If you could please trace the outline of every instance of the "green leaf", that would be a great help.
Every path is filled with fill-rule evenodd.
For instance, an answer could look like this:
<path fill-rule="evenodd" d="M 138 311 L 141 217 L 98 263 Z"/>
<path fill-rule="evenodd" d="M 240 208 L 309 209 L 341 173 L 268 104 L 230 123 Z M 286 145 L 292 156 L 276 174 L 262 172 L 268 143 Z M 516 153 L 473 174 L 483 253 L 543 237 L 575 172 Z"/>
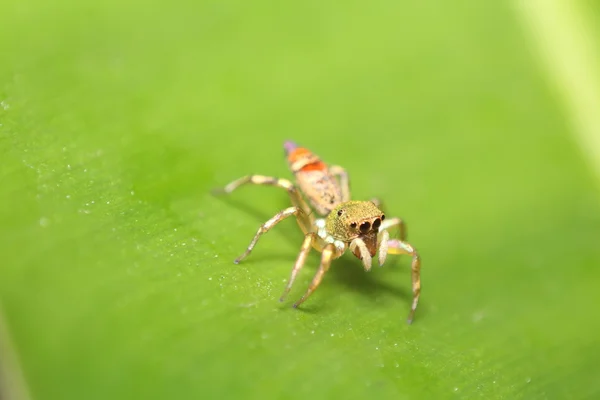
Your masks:
<path fill-rule="evenodd" d="M 572 136 L 571 117 L 544 71 L 513 8 L 500 2 L 292 2 L 169 2 L 159 5 L 141 1 L 55 2 L 13 0 L 0 5 L 0 274 L 1 323 L 0 347 L 13 355 L 0 360 L 6 398 L 28 392 L 35 399 L 362 398 L 592 398 L 600 394 L 597 362 L 600 355 L 598 304 L 600 207 L 596 180 Z M 328 162 L 344 166 L 350 174 L 354 199 L 383 198 L 388 216 L 400 216 L 407 221 L 409 240 L 422 253 L 422 296 L 413 326 L 404 323 L 411 304 L 409 258 L 396 257 L 367 273 L 351 254 L 336 260 L 317 291 L 298 311 L 290 307 L 309 285 L 320 258 L 313 251 L 285 303 L 278 302 L 303 238 L 294 221 L 286 221 L 263 237 L 250 257 L 234 266 L 260 224 L 290 203 L 284 190 L 247 186 L 222 199 L 210 195 L 210 191 L 250 172 L 289 178 L 281 147 L 287 138 L 306 146 Z"/>

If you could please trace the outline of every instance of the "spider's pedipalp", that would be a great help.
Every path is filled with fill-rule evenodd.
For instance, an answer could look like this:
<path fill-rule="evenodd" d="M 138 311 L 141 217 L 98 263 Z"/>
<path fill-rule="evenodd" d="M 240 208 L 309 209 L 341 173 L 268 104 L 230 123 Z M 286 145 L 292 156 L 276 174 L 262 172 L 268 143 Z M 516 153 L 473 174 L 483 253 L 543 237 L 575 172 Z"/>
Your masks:
<path fill-rule="evenodd" d="M 370 271 L 372 263 L 372 258 L 370 252 L 365 243 L 361 238 L 355 238 L 350 244 L 349 248 L 362 262 L 366 271 Z"/>
<path fill-rule="evenodd" d="M 379 235 L 379 251 L 378 249 L 379 257 L 379 266 L 383 266 L 387 256 L 388 250 L 389 233 L 387 230 L 383 230 Z"/>

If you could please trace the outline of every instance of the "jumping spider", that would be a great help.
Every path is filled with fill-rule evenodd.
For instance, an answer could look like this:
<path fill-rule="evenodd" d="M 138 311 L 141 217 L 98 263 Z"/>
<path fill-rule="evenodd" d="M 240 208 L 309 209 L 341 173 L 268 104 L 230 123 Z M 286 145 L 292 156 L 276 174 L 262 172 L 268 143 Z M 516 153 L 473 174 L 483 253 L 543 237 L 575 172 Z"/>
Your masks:
<path fill-rule="evenodd" d="M 405 226 L 400 218 L 387 218 L 380 208 L 380 202 L 375 199 L 371 201 L 350 201 L 349 178 L 347 173 L 341 166 L 328 166 L 317 156 L 308 150 L 290 141 L 286 141 L 284 147 L 290 169 L 294 173 L 298 188 L 288 180 L 259 175 L 250 175 L 237 179 L 218 191 L 230 193 L 242 185 L 248 183 L 252 184 L 276 186 L 287 190 L 293 206 L 278 213 L 261 226 L 244 253 L 233 262 L 237 264 L 250 254 L 261 236 L 287 217 L 294 216 L 305 235 L 300 252 L 294 265 L 288 283 L 279 301 L 284 300 L 312 248 L 322 253 L 320 266 L 305 294 L 292 306 L 297 307 L 305 301 L 316 289 L 330 266 L 332 260 L 338 258 L 348 249 L 361 261 L 368 272 L 371 268 L 372 259 L 379 250 L 378 258 L 379 265 L 383 265 L 388 254 L 406 254 L 412 256 L 412 282 L 413 300 L 407 323 L 412 323 L 420 293 L 420 258 L 415 248 L 405 241 Z M 388 229 L 397 225 L 400 230 L 400 239 L 390 239 Z M 314 214 L 302 195 L 307 198 L 314 211 Z M 315 219 L 315 213 L 320 217 Z"/>

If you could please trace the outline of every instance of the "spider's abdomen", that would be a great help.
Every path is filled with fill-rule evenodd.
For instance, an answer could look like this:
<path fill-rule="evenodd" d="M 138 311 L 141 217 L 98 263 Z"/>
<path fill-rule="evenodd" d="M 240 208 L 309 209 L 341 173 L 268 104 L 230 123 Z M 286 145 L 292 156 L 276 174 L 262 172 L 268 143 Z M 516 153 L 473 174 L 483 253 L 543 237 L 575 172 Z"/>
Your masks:
<path fill-rule="evenodd" d="M 300 147 L 293 142 L 287 141 L 284 145 L 289 166 L 296 178 L 297 183 L 300 189 L 318 214 L 325 216 L 342 201 L 341 187 L 337 179 L 329 173 L 327 165 L 317 156 L 308 149 Z"/>
<path fill-rule="evenodd" d="M 320 215 L 325 216 L 329 214 L 341 201 L 341 192 L 336 179 L 327 174 L 315 171 L 298 171 L 295 175 L 299 187 L 310 203 Z"/>

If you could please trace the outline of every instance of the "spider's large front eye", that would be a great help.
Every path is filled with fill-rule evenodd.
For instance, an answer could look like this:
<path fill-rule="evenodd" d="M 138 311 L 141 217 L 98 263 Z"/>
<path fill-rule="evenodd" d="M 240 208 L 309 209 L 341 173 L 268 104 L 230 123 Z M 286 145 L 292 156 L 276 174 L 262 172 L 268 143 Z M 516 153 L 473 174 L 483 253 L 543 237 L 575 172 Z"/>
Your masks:
<path fill-rule="evenodd" d="M 381 220 L 378 218 L 373 221 L 373 227 L 374 229 L 378 229 L 381 224 Z"/>
<path fill-rule="evenodd" d="M 367 233 L 369 231 L 370 227 L 370 223 L 368 222 L 363 222 L 360 226 L 360 231 L 363 233 Z"/>

